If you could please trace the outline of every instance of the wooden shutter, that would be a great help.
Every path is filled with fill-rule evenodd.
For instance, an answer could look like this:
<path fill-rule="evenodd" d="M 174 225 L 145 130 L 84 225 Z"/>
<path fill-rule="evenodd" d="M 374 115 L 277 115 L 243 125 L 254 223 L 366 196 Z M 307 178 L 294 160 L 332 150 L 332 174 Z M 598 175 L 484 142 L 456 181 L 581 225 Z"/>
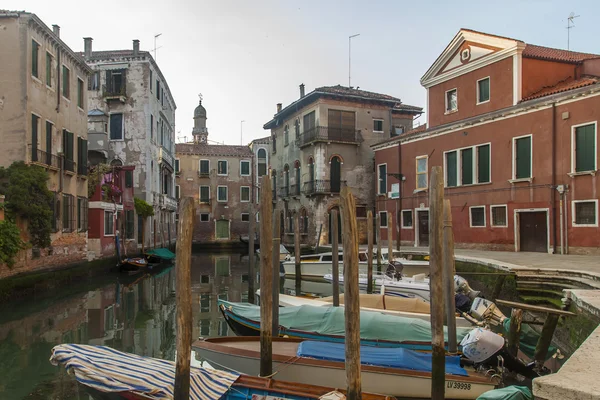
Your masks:
<path fill-rule="evenodd" d="M 457 186 L 457 151 L 446 153 L 446 187 L 452 187 Z"/>
<path fill-rule="evenodd" d="M 68 150 L 69 148 L 68 155 L 68 159 L 72 161 L 74 161 L 74 133 L 72 132 L 68 132 L 68 146 L 69 144 Z"/>
<path fill-rule="evenodd" d="M 32 114 L 31 125 L 32 123 L 32 148 L 31 146 L 32 152 L 31 157 L 32 161 L 38 161 L 37 157 L 38 139 L 38 117 Z"/>
<path fill-rule="evenodd" d="M 473 183 L 473 153 L 472 148 L 468 148 L 470 149 L 465 149 L 461 151 L 462 173 L 461 177 L 462 179 L 461 184 L 465 185 Z"/>
<path fill-rule="evenodd" d="M 52 153 L 52 129 L 53 125 L 49 122 L 47 120 L 46 125 L 46 151 L 48 154 L 48 158 Z"/>
<path fill-rule="evenodd" d="M 341 111 L 337 110 L 328 110 L 328 127 L 330 130 L 337 129 L 341 129 Z"/>
<path fill-rule="evenodd" d="M 531 177 L 531 137 L 524 137 L 516 140 L 516 161 L 515 159 L 516 167 L 516 179 L 529 178 Z"/>
<path fill-rule="evenodd" d="M 88 154 L 88 141 L 84 139 L 82 139 L 82 154 L 81 159 L 82 157 L 81 170 L 83 175 L 87 175 Z"/>
<path fill-rule="evenodd" d="M 77 161 L 78 169 L 80 172 L 82 165 L 82 149 L 83 147 L 82 142 L 82 138 L 78 137 L 77 138 Z"/>
<path fill-rule="evenodd" d="M 595 145 L 595 126 L 593 124 L 576 128 L 576 142 L 575 146 L 576 158 L 575 172 L 590 171 L 595 169 L 596 146 Z"/>
<path fill-rule="evenodd" d="M 490 147 L 491 146 L 487 145 L 477 147 L 478 174 L 478 183 L 485 183 L 490 182 Z"/>

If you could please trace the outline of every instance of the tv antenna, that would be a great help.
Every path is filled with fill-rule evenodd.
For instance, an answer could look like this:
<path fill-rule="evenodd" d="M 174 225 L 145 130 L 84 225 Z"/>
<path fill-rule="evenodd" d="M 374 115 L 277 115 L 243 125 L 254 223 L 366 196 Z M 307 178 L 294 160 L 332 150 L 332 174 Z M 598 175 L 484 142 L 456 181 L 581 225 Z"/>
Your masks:
<path fill-rule="evenodd" d="M 156 62 L 157 58 L 157 49 L 158 49 L 164 46 L 161 46 L 157 47 L 156 44 L 158 36 L 159 37 L 163 34 L 161 33 L 154 35 L 154 50 L 153 48 L 154 55 L 154 59 Z"/>
<path fill-rule="evenodd" d="M 570 30 L 575 27 L 574 23 L 574 19 L 580 17 L 580 15 L 575 15 L 572 11 L 569 15 L 569 16 L 567 19 L 568 26 L 566 27 L 568 34 L 568 39 L 567 50 L 570 50 Z"/>

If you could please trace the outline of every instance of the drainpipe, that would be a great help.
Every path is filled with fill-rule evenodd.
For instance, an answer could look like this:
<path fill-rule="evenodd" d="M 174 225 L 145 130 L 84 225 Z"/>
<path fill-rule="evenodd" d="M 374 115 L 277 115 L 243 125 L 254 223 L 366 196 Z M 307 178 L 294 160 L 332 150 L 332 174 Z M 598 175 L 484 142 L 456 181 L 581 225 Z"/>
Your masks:
<path fill-rule="evenodd" d="M 553 219 L 553 254 L 556 254 L 557 235 L 556 212 L 557 214 L 556 203 L 556 157 L 555 153 L 556 147 L 556 104 L 555 101 L 552 105 L 552 145 L 551 143 L 552 151 L 552 156 L 551 160 L 552 164 L 552 183 L 551 196 Z M 561 237 L 562 235 L 562 228 L 561 230 Z M 562 247 L 561 252 L 562 254 Z M 562 218 L 561 221 L 562 224 Z"/>
<path fill-rule="evenodd" d="M 564 230 L 563 217 L 564 219 L 563 212 L 563 205 L 564 185 L 559 185 L 561 186 L 556 188 L 559 192 L 560 196 L 559 204 L 560 214 L 560 235 L 561 255 L 565 254 L 564 253 Z"/>
<path fill-rule="evenodd" d="M 399 178 L 398 182 L 399 188 L 399 198 L 397 202 L 398 206 L 398 213 L 396 217 L 397 221 L 397 247 L 396 245 L 397 250 L 400 250 L 401 243 L 402 221 L 402 207 L 403 187 L 403 183 L 404 177 L 402 173 L 401 162 L 402 162 L 401 149 L 401 139 L 398 142 L 398 173 Z"/>
<path fill-rule="evenodd" d="M 568 196 L 567 197 L 568 189 L 568 185 L 565 185 L 564 200 L 564 213 L 565 227 L 564 225 L 565 233 L 565 254 L 569 254 L 568 239 L 568 219 Z"/>

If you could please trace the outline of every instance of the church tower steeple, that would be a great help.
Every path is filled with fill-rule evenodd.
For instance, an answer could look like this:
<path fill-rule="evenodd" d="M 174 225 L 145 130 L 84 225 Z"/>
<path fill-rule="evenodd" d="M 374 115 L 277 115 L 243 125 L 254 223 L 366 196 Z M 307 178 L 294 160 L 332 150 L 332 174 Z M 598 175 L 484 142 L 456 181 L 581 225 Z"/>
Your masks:
<path fill-rule="evenodd" d="M 207 140 L 208 132 L 206 126 L 207 115 L 206 114 L 206 109 L 202 105 L 202 94 L 199 94 L 199 104 L 194 111 L 194 127 L 192 132 L 194 139 L 194 143 L 200 143 L 207 144 Z"/>

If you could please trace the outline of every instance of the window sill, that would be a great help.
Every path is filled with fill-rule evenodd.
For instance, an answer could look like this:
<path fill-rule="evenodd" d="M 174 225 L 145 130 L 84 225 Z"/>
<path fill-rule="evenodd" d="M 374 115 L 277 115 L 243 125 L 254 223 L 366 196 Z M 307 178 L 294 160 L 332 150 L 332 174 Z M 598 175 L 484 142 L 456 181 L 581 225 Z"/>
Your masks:
<path fill-rule="evenodd" d="M 446 110 L 444 114 L 444 115 L 448 115 L 458 112 L 458 109 L 453 109 L 455 110 Z"/>
<path fill-rule="evenodd" d="M 508 225 L 490 225 L 491 228 L 508 228 Z"/>
<path fill-rule="evenodd" d="M 389 227 L 385 226 L 380 226 L 380 229 L 386 229 Z"/>
<path fill-rule="evenodd" d="M 470 228 L 487 228 L 487 226 L 485 225 L 483 226 L 470 226 Z"/>
<path fill-rule="evenodd" d="M 596 176 L 597 170 L 593 170 L 589 171 L 573 172 L 567 174 L 568 176 L 572 178 L 576 176 L 588 175 L 595 176 Z"/>
<path fill-rule="evenodd" d="M 415 189 L 413 192 L 413 194 L 421 192 L 425 192 L 429 189 L 427 188 L 417 188 L 419 189 Z"/>
<path fill-rule="evenodd" d="M 414 228 L 411 226 L 403 226 L 400 228 L 408 230 L 412 230 Z"/>
<path fill-rule="evenodd" d="M 385 132 L 383 131 L 373 131 L 373 133 L 379 134 L 383 134 Z"/>
<path fill-rule="evenodd" d="M 85 112 L 84 109 L 79 106 L 77 106 L 78 111 L 83 112 Z"/>
<path fill-rule="evenodd" d="M 598 226 L 598 224 L 577 224 L 573 222 L 572 223 L 572 227 L 577 228 L 597 228 Z"/>
<path fill-rule="evenodd" d="M 509 183 L 514 184 L 524 182 L 532 183 L 534 178 L 532 177 L 528 178 L 524 178 L 512 179 L 508 180 Z"/>
<path fill-rule="evenodd" d="M 124 139 L 109 139 L 110 142 L 124 142 Z"/>
<path fill-rule="evenodd" d="M 70 104 L 71 100 L 63 95 L 62 94 L 62 99 L 66 101 L 66 102 Z"/>
<path fill-rule="evenodd" d="M 450 189 L 467 187 L 480 186 L 486 185 L 490 185 L 493 183 L 491 182 L 484 182 L 482 183 L 478 183 L 461 185 L 453 186 L 444 186 L 444 189 Z"/>
<path fill-rule="evenodd" d="M 485 104 L 490 102 L 489 98 L 488 100 L 484 101 L 478 102 L 475 104 L 478 105 Z"/>
<path fill-rule="evenodd" d="M 46 88 L 51 91 L 54 92 L 55 92 L 55 91 L 54 87 L 50 86 L 46 84 Z"/>
<path fill-rule="evenodd" d="M 40 84 L 43 84 L 43 82 L 37 77 L 33 75 L 31 75 L 32 80 Z"/>

